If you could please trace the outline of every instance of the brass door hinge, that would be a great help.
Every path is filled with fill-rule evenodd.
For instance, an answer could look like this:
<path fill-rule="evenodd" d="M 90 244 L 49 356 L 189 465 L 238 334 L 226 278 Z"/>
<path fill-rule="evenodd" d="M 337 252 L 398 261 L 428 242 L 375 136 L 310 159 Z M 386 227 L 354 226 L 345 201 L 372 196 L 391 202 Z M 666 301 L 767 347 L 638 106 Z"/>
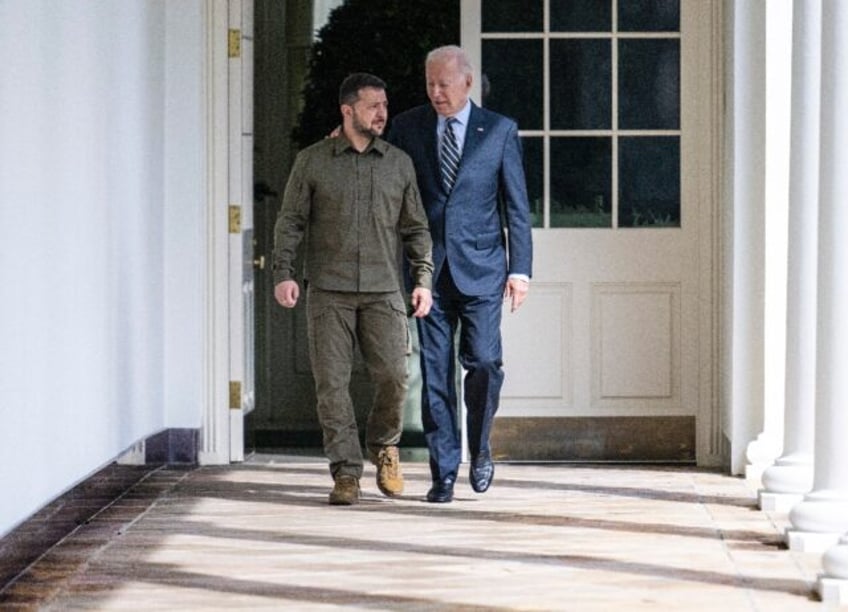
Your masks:
<path fill-rule="evenodd" d="M 241 391 L 242 385 L 241 381 L 229 381 L 229 405 L 230 409 L 241 409 L 242 405 Z"/>
<path fill-rule="evenodd" d="M 229 58 L 239 58 L 241 51 L 241 33 L 239 29 L 229 29 L 228 34 L 228 54 Z"/>
<path fill-rule="evenodd" d="M 229 221 L 228 225 L 229 229 L 229 233 L 241 233 L 241 209 L 239 205 L 229 205 Z"/>

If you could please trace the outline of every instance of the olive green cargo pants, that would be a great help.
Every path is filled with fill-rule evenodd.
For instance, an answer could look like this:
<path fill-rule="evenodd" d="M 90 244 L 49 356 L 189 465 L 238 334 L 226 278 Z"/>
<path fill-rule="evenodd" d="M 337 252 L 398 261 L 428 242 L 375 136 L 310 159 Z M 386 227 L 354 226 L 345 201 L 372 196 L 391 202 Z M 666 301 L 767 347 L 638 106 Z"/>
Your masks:
<path fill-rule="evenodd" d="M 357 424 L 349 387 L 356 345 L 358 344 L 375 389 L 373 400 L 366 425 L 366 446 L 372 458 L 384 446 L 398 444 L 402 433 L 403 407 L 407 390 L 407 356 L 410 350 L 409 333 L 405 305 L 401 292 L 381 293 L 361 293 L 326 291 L 309 286 L 307 296 L 308 336 L 311 363 L 315 384 L 318 416 L 323 432 L 324 453 L 329 460 L 331 475 L 350 474 L 360 479 L 363 469 L 363 455 L 359 441 Z"/>

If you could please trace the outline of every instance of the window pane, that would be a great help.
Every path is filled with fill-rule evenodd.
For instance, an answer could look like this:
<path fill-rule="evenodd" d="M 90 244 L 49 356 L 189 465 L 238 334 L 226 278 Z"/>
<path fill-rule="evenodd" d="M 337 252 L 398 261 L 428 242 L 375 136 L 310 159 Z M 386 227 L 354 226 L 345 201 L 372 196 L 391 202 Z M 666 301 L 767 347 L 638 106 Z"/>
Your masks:
<path fill-rule="evenodd" d="M 680 227 L 681 220 L 680 183 L 680 154 L 679 137 L 623 137 L 619 139 L 619 227 L 653 226 Z"/>
<path fill-rule="evenodd" d="M 679 31 L 679 23 L 680 17 L 679 0 L 641 0 L 637 2 L 618 2 L 618 30 L 627 32 L 644 31 L 665 32 L 672 31 Z"/>
<path fill-rule="evenodd" d="M 541 32 L 543 27 L 543 11 L 542 0 L 482 0 L 482 32 Z"/>
<path fill-rule="evenodd" d="M 580 40 L 552 40 L 550 44 L 550 120 L 552 129 L 609 129 L 611 125 L 611 44 L 609 40 L 591 39 Z"/>
<path fill-rule="evenodd" d="M 543 197 L 543 139 L 539 137 L 524 137 L 521 141 L 522 145 L 524 166 L 525 173 L 533 227 L 542 227 L 544 214 Z"/>
<path fill-rule="evenodd" d="M 679 40 L 619 40 L 619 128 L 624 129 L 679 129 L 680 60 Z"/>
<path fill-rule="evenodd" d="M 542 42 L 538 40 L 489 40 L 482 43 L 483 105 L 516 120 L 522 130 L 535 130 L 542 129 L 543 114 L 542 99 Z"/>
<path fill-rule="evenodd" d="M 551 25 L 551 32 L 611 32 L 611 0 L 569 0 L 567 1 L 551 1 L 550 5 Z"/>
<path fill-rule="evenodd" d="M 611 227 L 611 139 L 607 137 L 594 137 L 590 138 L 551 138 L 551 222 L 550 227 Z"/>

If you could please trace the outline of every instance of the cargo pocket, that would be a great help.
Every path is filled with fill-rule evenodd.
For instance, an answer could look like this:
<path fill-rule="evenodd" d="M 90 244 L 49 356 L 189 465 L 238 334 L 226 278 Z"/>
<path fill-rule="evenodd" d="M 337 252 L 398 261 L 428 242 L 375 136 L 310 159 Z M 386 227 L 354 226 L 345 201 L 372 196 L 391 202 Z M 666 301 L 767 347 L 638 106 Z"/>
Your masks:
<path fill-rule="evenodd" d="M 399 327 L 402 328 L 399 337 L 403 338 L 404 347 L 404 354 L 408 356 L 412 353 L 412 340 L 410 332 L 408 319 L 410 315 L 407 309 L 406 304 L 402 298 L 397 300 L 390 300 L 390 306 L 393 314 L 399 322 Z"/>

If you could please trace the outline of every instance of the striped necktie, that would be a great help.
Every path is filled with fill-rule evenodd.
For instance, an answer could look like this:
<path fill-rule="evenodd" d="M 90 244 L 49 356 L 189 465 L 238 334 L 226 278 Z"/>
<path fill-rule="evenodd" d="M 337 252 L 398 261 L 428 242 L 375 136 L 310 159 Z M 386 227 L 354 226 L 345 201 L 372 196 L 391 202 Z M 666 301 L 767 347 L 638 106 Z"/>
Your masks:
<path fill-rule="evenodd" d="M 454 118 L 447 118 L 440 151 L 440 166 L 443 184 L 447 192 L 450 193 L 455 182 L 459 165 L 460 155 L 456 136 L 453 130 L 453 126 L 458 120 Z"/>

